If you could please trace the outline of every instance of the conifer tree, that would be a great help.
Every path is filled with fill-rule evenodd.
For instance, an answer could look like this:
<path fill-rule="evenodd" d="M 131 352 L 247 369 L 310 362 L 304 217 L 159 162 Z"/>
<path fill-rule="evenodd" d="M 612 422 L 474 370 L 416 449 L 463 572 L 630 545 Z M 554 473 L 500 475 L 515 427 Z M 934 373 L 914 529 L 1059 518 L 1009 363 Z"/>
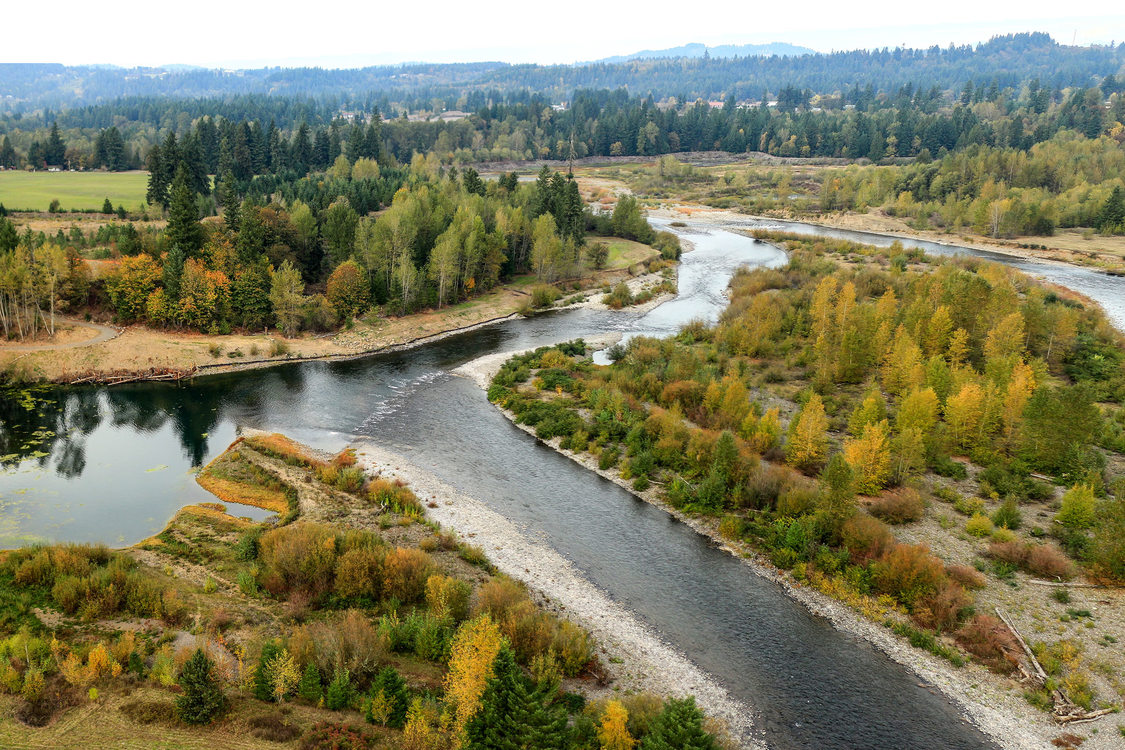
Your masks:
<path fill-rule="evenodd" d="M 716 750 L 717 746 L 713 738 L 702 728 L 703 716 L 696 706 L 693 696 L 685 699 L 671 699 L 666 703 L 662 712 L 654 721 L 649 732 L 642 741 L 640 746 L 641 750 Z"/>
<path fill-rule="evenodd" d="M 824 488 L 823 502 L 826 515 L 836 530 L 854 512 L 855 484 L 854 471 L 842 453 L 836 453 L 831 457 L 821 475 L 821 481 Z"/>
<path fill-rule="evenodd" d="M 149 173 L 148 183 L 146 193 L 146 202 L 151 206 L 159 205 L 166 208 L 168 201 L 168 183 L 165 178 L 165 170 L 162 150 L 159 145 L 154 145 L 149 152 L 146 161 L 146 168 Z"/>
<path fill-rule="evenodd" d="M 221 687 L 213 672 L 214 664 L 201 648 L 197 650 L 185 664 L 181 673 L 179 684 L 183 692 L 176 700 L 177 713 L 184 722 L 191 724 L 207 724 L 219 715 L 226 708 L 226 700 Z"/>
<path fill-rule="evenodd" d="M 168 224 L 166 230 L 166 236 L 172 246 L 178 246 L 188 258 L 192 256 L 202 247 L 204 239 L 204 230 L 199 221 L 199 216 L 194 193 L 189 186 L 186 169 L 180 166 L 171 187 Z"/>
<path fill-rule="evenodd" d="M 400 728 L 405 723 L 408 706 L 408 698 L 405 682 L 394 667 L 388 666 L 381 671 L 372 682 L 370 692 L 372 699 L 381 692 L 389 704 L 390 710 L 386 724 L 391 727 Z"/>
<path fill-rule="evenodd" d="M 53 122 L 44 151 L 44 157 L 47 164 L 60 166 L 64 164 L 66 159 L 66 147 L 61 137 L 57 122 Z"/>
<path fill-rule="evenodd" d="M 351 700 L 352 694 L 352 689 L 349 671 L 345 669 L 337 671 L 325 694 L 325 704 L 328 709 L 336 711 L 341 710 L 347 706 Z"/>
<path fill-rule="evenodd" d="M 259 700 L 268 702 L 273 700 L 273 680 L 269 668 L 273 661 L 281 652 L 281 648 L 277 643 L 269 642 L 263 645 L 254 676 L 253 694 Z"/>
<path fill-rule="evenodd" d="M 322 683 L 319 671 L 314 663 L 311 660 L 306 666 L 301 679 L 298 685 L 297 691 L 300 698 L 314 704 L 318 703 L 323 696 Z"/>
<path fill-rule="evenodd" d="M 499 653 L 493 666 L 495 674 L 488 681 L 481 699 L 481 706 L 467 724 L 465 749 L 470 750 L 554 750 L 566 747 L 566 716 L 562 706 L 548 703 L 547 696 L 558 688 L 550 684 L 543 690 L 536 689 L 521 672 L 510 649 L 505 646 Z"/>

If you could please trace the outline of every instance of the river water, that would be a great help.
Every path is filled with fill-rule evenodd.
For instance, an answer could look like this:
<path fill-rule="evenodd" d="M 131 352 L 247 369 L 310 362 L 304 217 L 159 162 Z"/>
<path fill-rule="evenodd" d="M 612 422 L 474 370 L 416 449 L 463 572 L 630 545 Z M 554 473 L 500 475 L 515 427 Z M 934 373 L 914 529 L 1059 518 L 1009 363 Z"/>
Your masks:
<path fill-rule="evenodd" d="M 974 748 L 991 746 L 948 700 L 864 642 L 839 632 L 684 524 L 547 448 L 508 422 L 471 382 L 449 374 L 456 366 L 485 354 L 520 349 L 603 332 L 668 334 L 692 318 L 715 319 L 725 303 L 723 292 L 735 268 L 742 264 L 781 265 L 785 256 L 775 248 L 721 228 L 699 225 L 680 229 L 696 248 L 684 256 L 677 298 L 647 313 L 570 310 L 500 323 L 409 350 L 345 362 L 309 362 L 197 379 L 189 384 L 137 384 L 114 388 L 64 389 L 50 392 L 35 413 L 0 405 L 8 422 L 0 452 L 7 468 L 0 476 L 0 545 L 13 546 L 39 540 L 97 541 L 129 545 L 159 530 L 180 505 L 211 498 L 193 482 L 193 471 L 219 453 L 246 427 L 281 431 L 298 440 L 333 451 L 360 437 L 377 441 L 513 520 L 530 536 L 551 545 L 589 578 L 754 709 L 755 729 L 772 748 Z M 1070 282 L 1120 316 L 1125 299 L 1125 279 L 1110 279 L 1104 290 L 1077 269 L 1046 266 L 1029 270 L 1061 283 Z M 261 510 L 232 506 L 232 512 L 261 518 Z"/>

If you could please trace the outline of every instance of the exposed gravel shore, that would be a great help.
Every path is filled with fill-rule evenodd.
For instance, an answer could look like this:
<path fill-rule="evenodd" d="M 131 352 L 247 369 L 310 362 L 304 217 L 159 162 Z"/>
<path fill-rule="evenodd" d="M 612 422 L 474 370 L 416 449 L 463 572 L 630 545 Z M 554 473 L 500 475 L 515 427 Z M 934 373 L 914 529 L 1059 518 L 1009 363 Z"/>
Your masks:
<path fill-rule="evenodd" d="M 1087 736 L 1083 749 L 1108 750 L 1124 746 L 1113 715 L 1089 724 L 1062 729 L 1053 723 L 1047 715 L 1030 707 L 1022 697 L 1022 689 L 1012 680 L 996 676 L 974 663 L 958 669 L 941 659 L 914 647 L 881 625 L 867 619 L 848 606 L 814 589 L 802 585 L 742 544 L 733 545 L 719 534 L 717 520 L 686 516 L 660 500 L 658 487 L 639 493 L 615 470 L 600 470 L 591 454 L 577 454 L 560 448 L 558 438 L 543 442 L 588 469 L 617 484 L 641 499 L 665 510 L 743 561 L 752 573 L 777 583 L 789 596 L 805 605 L 812 613 L 826 618 L 839 630 L 863 639 L 915 674 L 926 685 L 938 689 L 959 708 L 965 717 L 1004 748 L 1015 750 L 1038 750 L 1052 747 L 1051 740 L 1067 731 Z M 506 360 L 519 352 L 489 355 L 461 366 L 454 373 L 469 378 L 484 388 Z M 533 427 L 517 425 L 526 432 L 534 434 Z M 515 414 L 501 410 L 513 423 Z"/>
<path fill-rule="evenodd" d="M 705 712 L 725 722 L 732 737 L 744 748 L 765 747 L 753 738 L 751 708 L 729 696 L 714 680 L 586 578 L 571 563 L 546 544 L 528 537 L 514 524 L 477 499 L 460 492 L 422 468 L 373 442 L 355 443 L 358 460 L 370 472 L 377 472 L 385 478 L 401 478 L 424 502 L 435 502 L 437 507 L 427 509 L 428 517 L 483 548 L 497 569 L 527 584 L 548 606 L 587 628 L 595 637 L 617 688 L 624 692 L 643 691 L 675 696 L 694 695 Z"/>

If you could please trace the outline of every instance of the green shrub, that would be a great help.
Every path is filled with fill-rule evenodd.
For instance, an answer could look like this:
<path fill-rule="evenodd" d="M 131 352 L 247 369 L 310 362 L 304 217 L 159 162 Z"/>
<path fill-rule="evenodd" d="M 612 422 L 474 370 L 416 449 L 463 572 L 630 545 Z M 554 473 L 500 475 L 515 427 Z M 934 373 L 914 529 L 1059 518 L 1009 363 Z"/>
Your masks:
<path fill-rule="evenodd" d="M 945 455 L 939 455 L 930 460 L 929 465 L 932 471 L 937 475 L 958 480 L 962 480 L 967 478 L 967 470 L 963 464 Z"/>
<path fill-rule="evenodd" d="M 619 309 L 633 304 L 634 300 L 633 295 L 627 284 L 623 282 L 619 282 L 616 286 L 614 286 L 611 292 L 603 297 L 602 302 L 612 309 Z"/>
<path fill-rule="evenodd" d="M 556 654 L 563 674 L 568 677 L 575 677 L 580 674 L 595 655 L 595 644 L 586 631 L 568 620 L 563 619 L 558 622 L 551 644 L 551 650 Z"/>
<path fill-rule="evenodd" d="M 620 456 L 620 451 L 616 448 L 606 447 L 601 450 L 599 457 L 598 466 L 600 470 L 609 470 L 615 466 Z"/>
<path fill-rule="evenodd" d="M 959 496 L 954 502 L 954 507 L 957 512 L 969 517 L 985 513 L 985 504 L 983 500 L 975 497 L 971 498 Z"/>
<path fill-rule="evenodd" d="M 1018 529 L 1022 522 L 1022 517 L 1016 501 L 1010 497 L 991 515 L 992 523 L 998 527 L 1013 530 Z"/>
<path fill-rule="evenodd" d="M 532 287 L 530 293 L 530 301 L 532 308 L 539 309 L 550 307 L 561 295 L 560 291 L 556 288 L 549 285 L 540 284 Z"/>
<path fill-rule="evenodd" d="M 971 517 L 966 523 L 966 531 L 973 536 L 982 537 L 990 535 L 993 530 L 993 524 L 990 518 L 982 513 L 978 512 Z"/>
<path fill-rule="evenodd" d="M 443 663 L 448 661 L 453 637 L 453 632 L 450 621 L 427 614 L 417 614 L 418 622 L 415 629 L 413 650 L 419 656 L 425 659 Z"/>

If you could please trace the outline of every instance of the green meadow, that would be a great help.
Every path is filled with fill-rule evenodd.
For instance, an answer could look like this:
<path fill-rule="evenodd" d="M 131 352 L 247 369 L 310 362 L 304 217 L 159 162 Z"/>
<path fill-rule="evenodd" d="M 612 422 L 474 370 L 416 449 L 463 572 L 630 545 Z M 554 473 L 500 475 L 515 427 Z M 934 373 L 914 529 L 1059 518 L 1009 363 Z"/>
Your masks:
<path fill-rule="evenodd" d="M 28 210 L 47 211 L 52 199 L 58 199 L 63 210 L 96 210 L 102 207 L 107 196 L 115 207 L 122 203 L 129 210 L 137 210 L 144 202 L 148 176 L 146 172 L 30 172 L 14 171 L 0 171 L 0 202 L 9 210 Z"/>

